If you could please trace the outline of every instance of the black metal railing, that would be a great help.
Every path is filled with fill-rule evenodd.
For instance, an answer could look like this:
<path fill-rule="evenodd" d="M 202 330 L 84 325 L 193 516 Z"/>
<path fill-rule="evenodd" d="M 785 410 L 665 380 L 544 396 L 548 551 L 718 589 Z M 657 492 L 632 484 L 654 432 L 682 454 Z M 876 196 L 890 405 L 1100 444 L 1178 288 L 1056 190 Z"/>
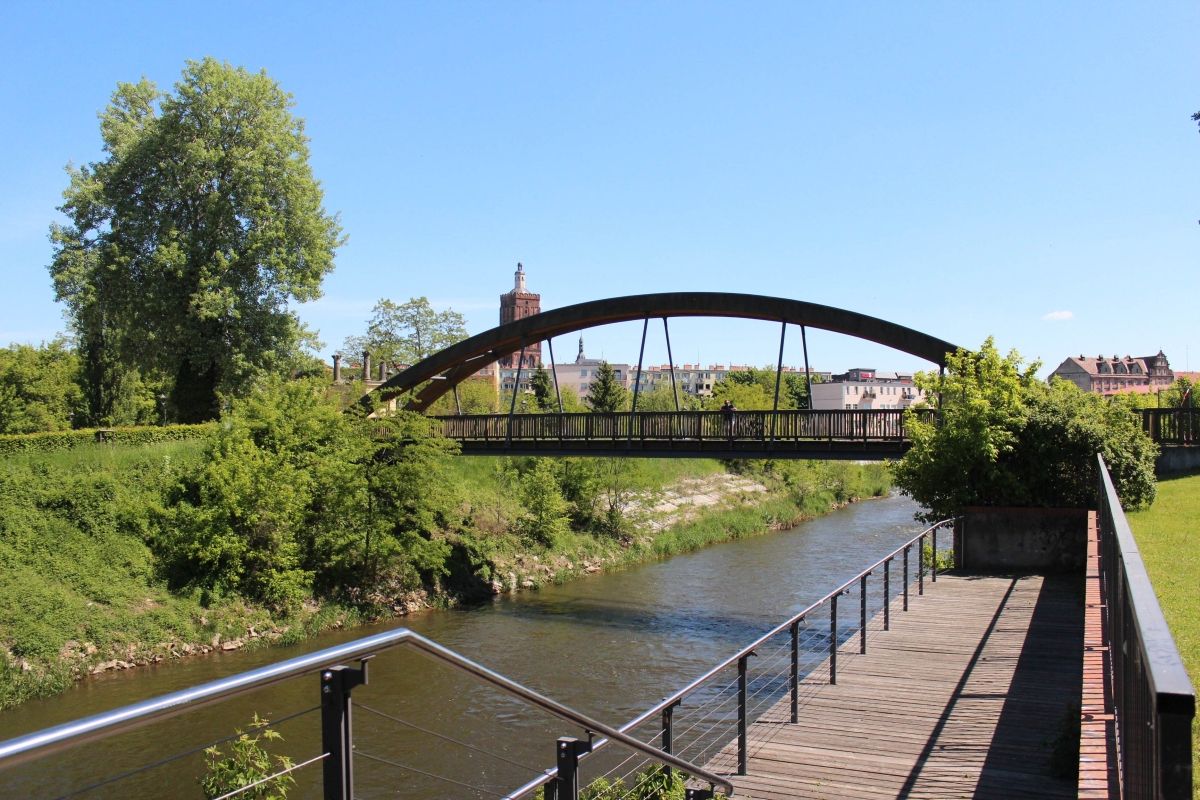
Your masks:
<path fill-rule="evenodd" d="M 906 440 L 904 410 L 786 410 L 782 411 L 737 411 L 732 413 L 717 411 L 513 414 L 437 416 L 443 437 L 465 441 L 621 441 L 626 440 L 657 441 L 691 440 L 700 442 L 726 440 L 769 442 L 814 441 L 871 441 L 894 442 Z M 920 415 L 932 417 L 937 413 L 932 410 L 921 410 Z"/>
<path fill-rule="evenodd" d="M 1195 714 L 1195 693 L 1166 622 L 1102 456 L 1098 456 L 1100 478 L 1097 495 L 1104 590 L 1107 606 L 1106 616 L 1112 671 L 1112 689 L 1116 713 L 1121 779 L 1125 797 L 1171 800 L 1190 800 L 1193 792 L 1191 725 Z"/>
<path fill-rule="evenodd" d="M 590 749 L 591 735 L 597 734 L 622 744 L 663 767 L 679 770 L 710 787 L 692 792 L 696 800 L 712 797 L 715 786 L 730 794 L 733 786 L 724 778 L 561 704 L 408 629 L 400 628 L 124 707 L 0 742 L 0 770 L 201 708 L 290 679 L 317 673 L 319 704 L 288 716 L 289 721 L 320 711 L 321 750 L 225 793 L 221 798 L 233 798 L 259 785 L 286 777 L 306 767 L 322 764 L 322 797 L 326 800 L 350 800 L 354 798 L 354 763 L 359 757 L 418 773 L 422 770 L 356 748 L 352 720 L 352 692 L 367 683 L 369 658 L 401 644 L 583 730 L 588 739 L 560 738 L 556 744 L 558 768 L 539 782 L 550 785 L 557 800 L 574 800 L 578 793 L 576 760 Z M 224 737 L 125 772 L 102 777 L 87 786 L 73 788 L 63 796 L 78 796 L 102 788 L 120 791 L 120 782 L 203 751 L 208 747 L 236 737 Z M 496 794 L 454 776 L 431 776 L 462 788 Z M 408 724 L 383 711 L 363 706 L 364 710 L 402 724 Z M 358 667 L 346 666 L 343 662 L 358 660 Z M 470 748 L 468 743 L 450 740 Z"/>
<path fill-rule="evenodd" d="M 902 613 L 910 607 L 911 594 L 924 595 L 927 580 L 936 583 L 938 571 L 953 563 L 953 518 L 934 524 L 795 615 L 782 622 L 683 687 L 620 727 L 621 732 L 638 735 L 642 741 L 659 741 L 661 749 L 728 774 L 745 775 L 752 750 L 759 743 L 751 739 L 751 724 L 781 710 L 785 697 L 787 711 L 777 721 L 797 723 L 800 702 L 816 683 L 836 684 L 840 659 L 866 654 L 873 634 L 891 629 L 893 602 Z M 590 771 L 590 781 L 606 781 L 611 789 L 592 793 L 603 800 L 646 796 L 638 787 L 662 774 L 635 754 L 622 759 L 610 759 Z M 554 768 L 512 791 L 504 800 L 524 799 L 556 777 Z M 598 758 L 608 741 L 601 738 L 583 758 Z M 849 597 L 850 611 L 838 605 L 842 597 Z M 858 648 L 843 646 L 857 639 Z"/>
<path fill-rule="evenodd" d="M 1190 408 L 1156 408 L 1140 410 L 1143 429 L 1152 440 L 1160 444 L 1177 445 L 1200 445 L 1200 409 Z"/>

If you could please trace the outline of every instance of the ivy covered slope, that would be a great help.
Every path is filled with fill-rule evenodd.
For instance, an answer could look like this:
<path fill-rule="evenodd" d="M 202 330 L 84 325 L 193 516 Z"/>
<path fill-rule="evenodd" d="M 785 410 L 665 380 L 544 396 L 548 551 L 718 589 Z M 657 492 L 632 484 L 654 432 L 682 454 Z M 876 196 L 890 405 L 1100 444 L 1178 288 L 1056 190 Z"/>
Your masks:
<path fill-rule="evenodd" d="M 860 497 L 887 493 L 886 468 L 842 463 L 736 463 L 736 476 L 715 460 L 493 459 L 457 457 L 454 443 L 431 434 L 427 418 L 409 413 L 381 420 L 344 413 L 321 380 L 263 380 L 209 429 L 202 440 L 93 444 L 55 452 L 20 452 L 7 456 L 0 471 L 0 686 L 0 707 L 64 687 L 81 674 L 277 639 L 294 640 L 326 625 L 399 614 L 420 607 L 528 587 L 781 527 Z"/>
<path fill-rule="evenodd" d="M 1154 461 L 1158 451 L 1127 406 L 1081 390 L 1072 383 L 1055 379 L 1050 385 L 1034 377 L 1039 364 L 1026 365 L 1015 351 L 1002 356 L 989 337 L 977 352 L 959 351 L 949 356 L 945 376 L 919 372 L 915 382 L 930 395 L 942 397 L 941 421 L 924 421 L 910 412 L 905 423 L 914 445 L 894 469 L 897 486 L 927 508 L 930 521 L 956 515 L 968 506 L 1085 507 L 1094 501 L 1097 453 L 1104 456 L 1126 509 L 1148 506 L 1155 497 Z"/>

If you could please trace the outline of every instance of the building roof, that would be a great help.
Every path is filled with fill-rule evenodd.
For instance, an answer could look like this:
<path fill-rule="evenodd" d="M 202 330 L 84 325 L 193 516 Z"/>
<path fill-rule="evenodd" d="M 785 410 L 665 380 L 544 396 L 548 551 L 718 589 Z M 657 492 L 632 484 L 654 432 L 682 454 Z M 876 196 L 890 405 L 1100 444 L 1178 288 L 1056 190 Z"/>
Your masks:
<path fill-rule="evenodd" d="M 1094 357 L 1082 355 L 1069 357 L 1053 372 L 1057 373 L 1065 370 L 1068 365 L 1072 365 L 1092 376 L 1135 375 L 1150 375 L 1151 363 L 1158 356 L 1134 357 L 1127 355 L 1123 357 L 1115 355 L 1111 357 L 1100 355 Z"/>

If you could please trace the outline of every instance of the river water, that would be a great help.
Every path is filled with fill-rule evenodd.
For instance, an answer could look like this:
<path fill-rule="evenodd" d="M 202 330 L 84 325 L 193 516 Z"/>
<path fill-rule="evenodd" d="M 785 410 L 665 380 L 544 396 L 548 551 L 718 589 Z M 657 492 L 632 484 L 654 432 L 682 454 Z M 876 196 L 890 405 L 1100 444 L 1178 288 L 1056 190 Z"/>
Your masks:
<path fill-rule="evenodd" d="M 914 503 L 894 496 L 857 504 L 783 532 L 710 547 L 701 551 L 464 608 L 423 612 L 399 621 L 329 633 L 293 647 L 238 651 L 94 677 L 60 696 L 25 704 L 0 715 L 0 740 L 403 625 L 574 708 L 615 726 L 633 717 L 817 599 L 918 532 Z M 369 685 L 355 690 L 356 796 L 417 798 L 486 797 L 513 789 L 554 763 L 554 738 L 582 733 L 413 653 L 393 649 L 372 660 Z M 0 773 L 0 798 L 59 797 L 226 736 L 257 714 L 281 721 L 278 748 L 298 763 L 320 753 L 318 677 L 308 676 Z M 203 754 L 196 753 L 82 793 L 80 797 L 201 797 L 197 776 L 204 772 Z M 318 797 L 321 767 L 318 763 L 298 770 L 291 798 Z M 427 731 L 476 747 L 470 750 Z M 430 776 L 435 775 L 469 784 L 473 789 Z"/>

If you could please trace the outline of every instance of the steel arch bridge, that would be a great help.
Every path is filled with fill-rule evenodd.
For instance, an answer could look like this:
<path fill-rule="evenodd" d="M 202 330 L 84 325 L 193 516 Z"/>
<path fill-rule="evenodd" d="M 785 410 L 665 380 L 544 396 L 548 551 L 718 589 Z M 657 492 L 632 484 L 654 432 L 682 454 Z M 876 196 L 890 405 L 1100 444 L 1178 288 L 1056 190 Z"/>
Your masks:
<path fill-rule="evenodd" d="M 509 414 L 442 417 L 443 433 L 461 442 L 464 453 L 567 455 L 695 456 L 877 459 L 901 455 L 907 445 L 900 411 L 800 411 L 740 412 L 732 422 L 716 412 L 636 412 L 636 389 L 633 413 L 515 415 L 515 398 Z M 878 343 L 944 367 L 947 354 L 958 349 L 954 344 L 896 323 L 840 308 L 785 298 L 737 293 L 677 292 L 623 296 L 560 307 L 502 325 L 457 343 L 392 376 L 360 401 L 369 410 L 408 395 L 404 408 L 421 412 L 464 380 L 503 357 L 541 341 L 610 323 L 643 320 L 642 349 L 650 319 L 663 319 L 670 361 L 669 318 L 683 317 L 743 318 L 781 323 L 780 356 L 787 326 L 821 329 Z"/>

